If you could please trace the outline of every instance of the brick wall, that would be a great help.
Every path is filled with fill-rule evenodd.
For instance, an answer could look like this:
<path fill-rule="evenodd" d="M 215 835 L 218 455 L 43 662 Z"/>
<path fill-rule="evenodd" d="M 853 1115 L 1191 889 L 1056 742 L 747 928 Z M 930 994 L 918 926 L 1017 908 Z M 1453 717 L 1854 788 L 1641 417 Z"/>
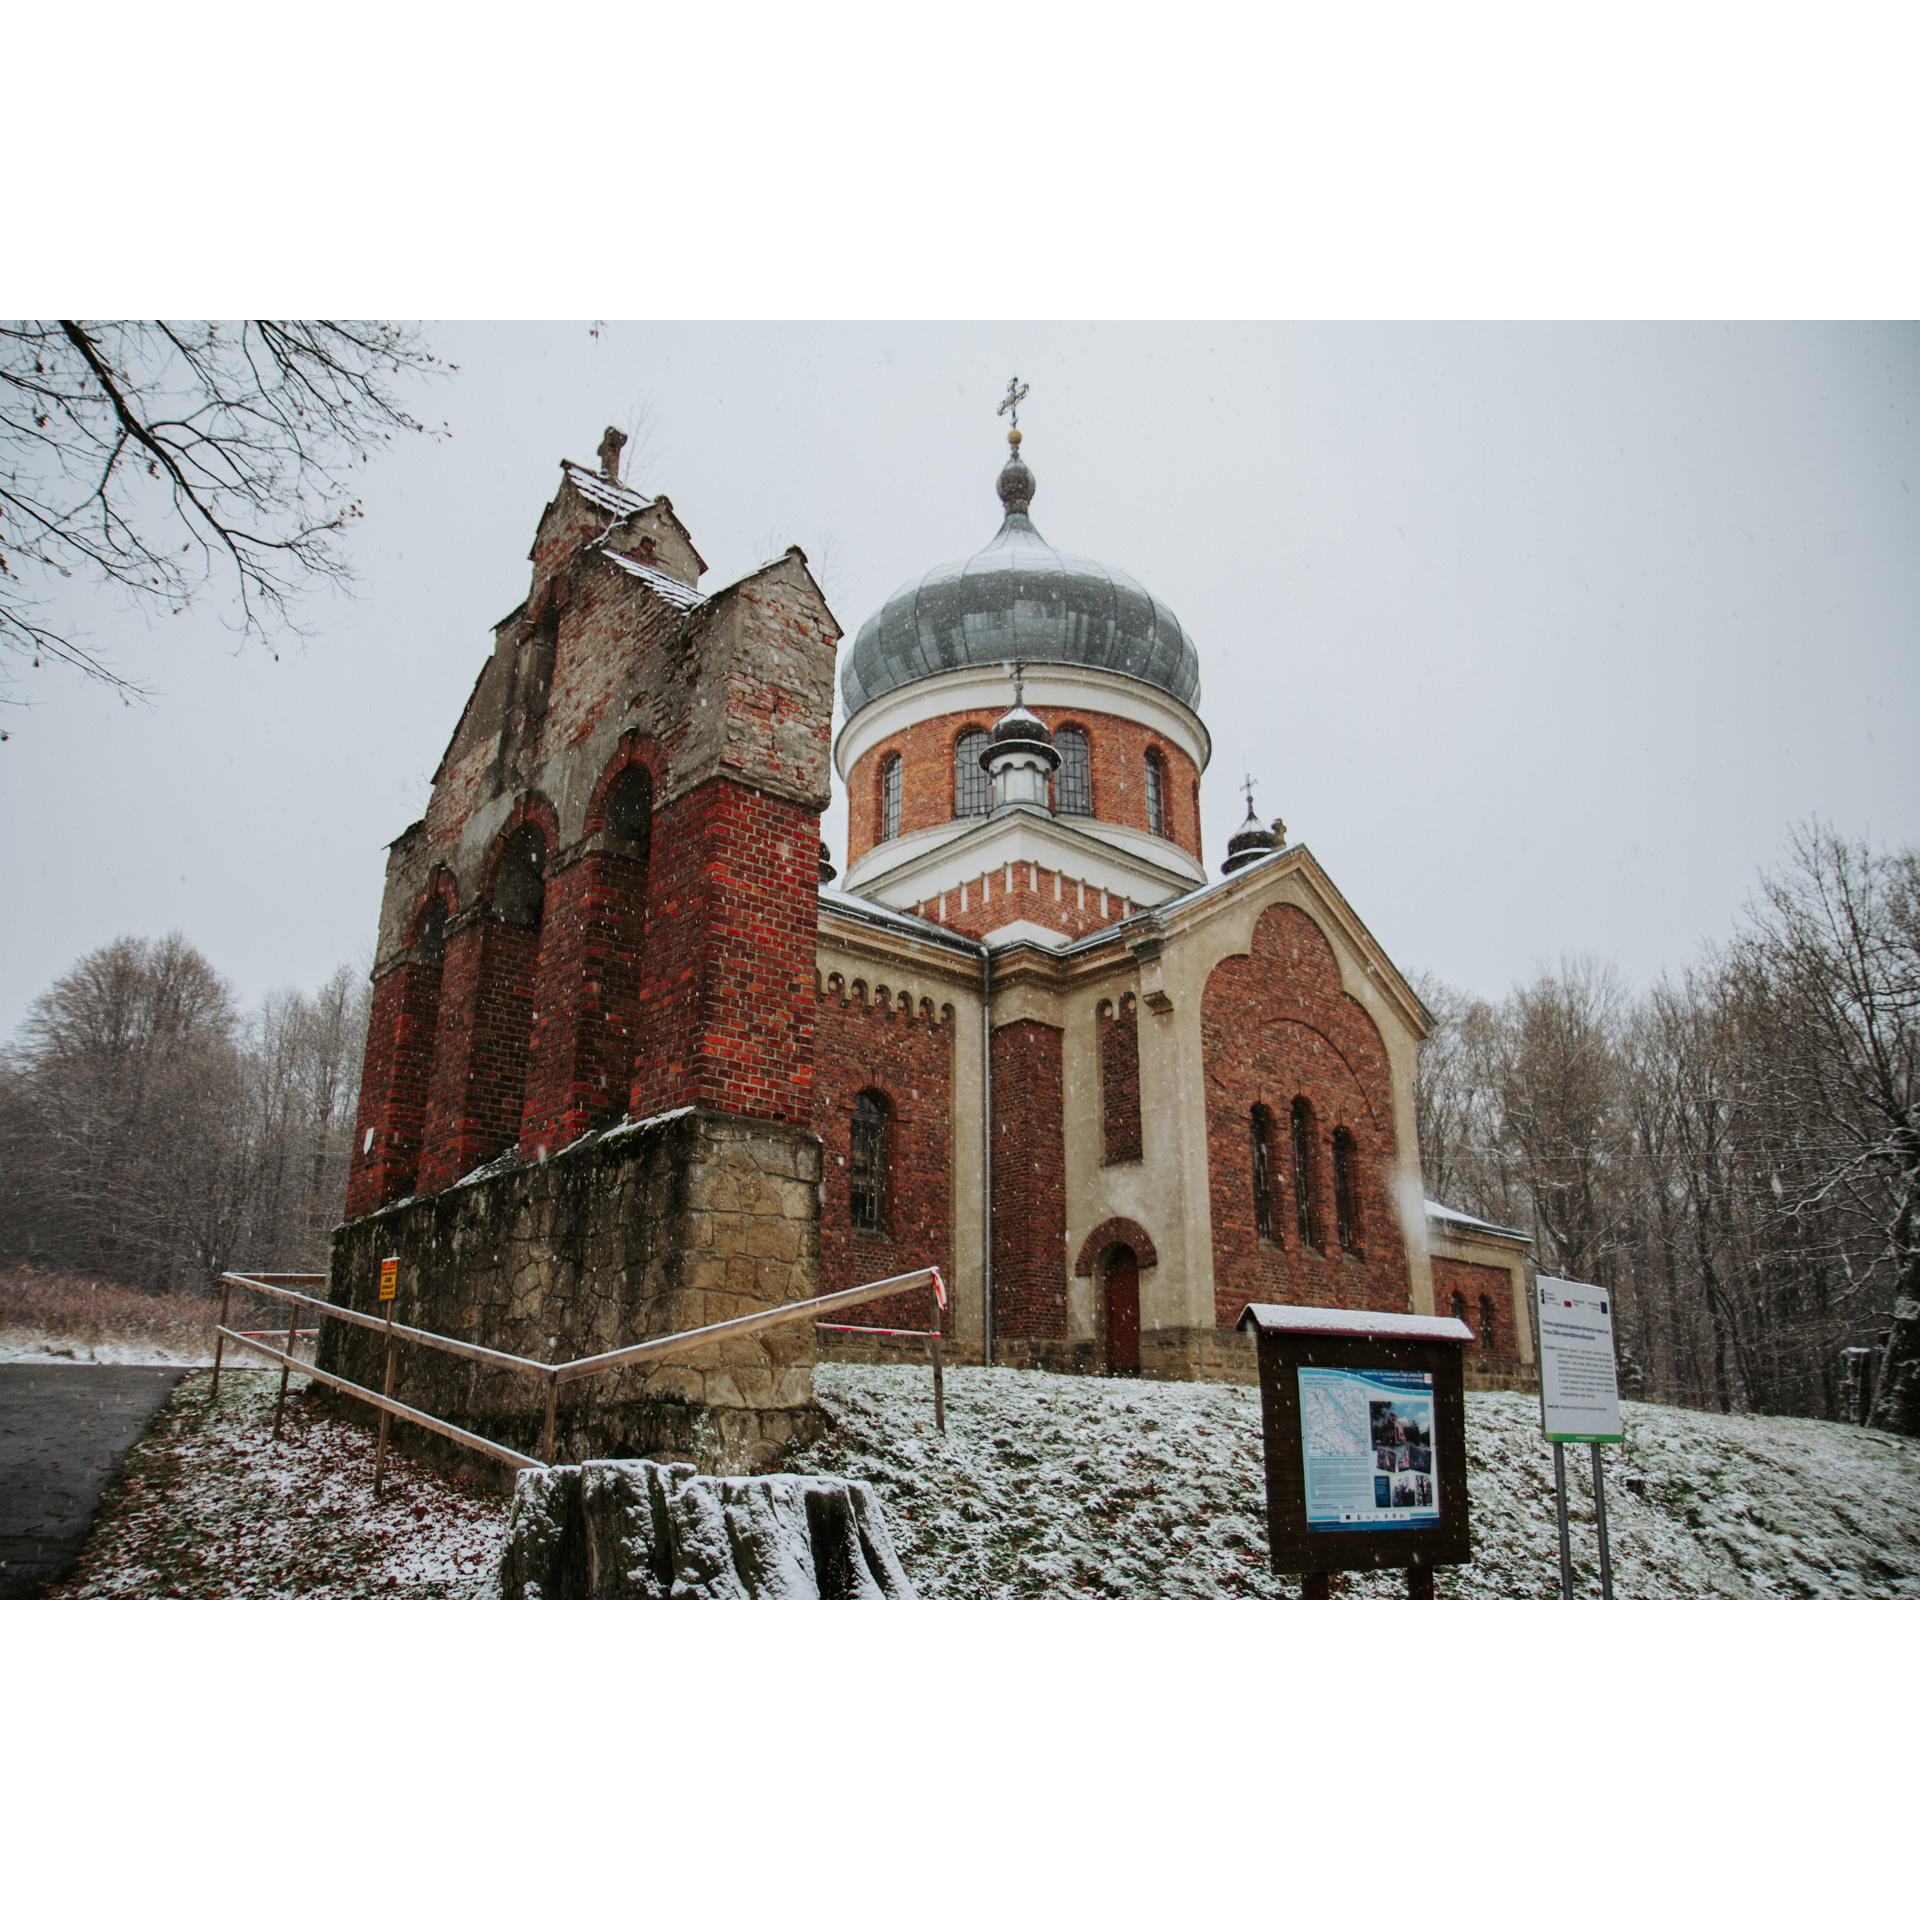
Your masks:
<path fill-rule="evenodd" d="M 1001 862 L 970 882 L 905 909 L 976 940 L 1017 920 L 1027 920 L 1077 938 L 1136 912 L 1142 903 L 1085 883 L 1033 861 Z"/>
<path fill-rule="evenodd" d="M 417 1191 L 435 1193 L 515 1146 L 524 1104 L 528 1039 L 540 929 L 504 923 L 483 904 L 448 934 Z"/>
<path fill-rule="evenodd" d="M 1198 860 L 1202 859 L 1198 809 L 1198 770 L 1191 758 L 1165 736 L 1134 721 L 1077 709 L 1038 706 L 1035 710 L 1051 729 L 1072 723 L 1088 735 L 1094 818 L 1148 832 L 1144 767 L 1148 747 L 1157 748 L 1166 764 L 1167 837 Z M 1007 709 L 1003 706 L 968 710 L 915 723 L 872 747 L 849 769 L 849 865 L 880 840 L 880 769 L 887 756 L 898 752 L 902 758 L 901 835 L 941 825 L 954 818 L 954 747 L 960 736 L 973 728 L 988 732 Z"/>
<path fill-rule="evenodd" d="M 994 1029 L 991 1042 L 993 1086 L 993 1158 L 992 1175 L 994 1340 L 1066 1341 L 1068 1331 L 1065 1233 L 1064 1092 L 1062 1037 L 1060 1029 L 1019 1020 Z"/>
<path fill-rule="evenodd" d="M 716 778 L 655 813 L 649 925 L 639 996 L 640 1055 L 628 1102 L 636 1116 L 690 1104 L 804 1124 L 812 1119 L 819 823 L 812 808 Z"/>
<path fill-rule="evenodd" d="M 1248 1302 L 1337 1306 L 1389 1312 L 1410 1311 L 1409 1267 L 1394 1197 L 1398 1170 L 1389 1068 L 1383 1042 L 1366 1010 L 1343 991 L 1326 937 L 1303 911 L 1285 904 L 1267 909 L 1256 926 L 1251 955 L 1230 956 L 1213 970 L 1203 994 L 1201 1024 L 1206 1073 L 1216 1326 L 1231 1329 Z M 1297 1096 L 1311 1103 L 1312 1198 L 1320 1251 L 1303 1244 L 1297 1225 L 1289 1115 Z M 1332 1134 L 1343 1125 L 1354 1137 L 1360 1254 L 1342 1254 L 1335 1230 Z M 1249 1118 L 1257 1102 L 1274 1115 L 1271 1176 L 1273 1239 L 1262 1240 L 1256 1232 Z"/>
<path fill-rule="evenodd" d="M 1103 1164 L 1135 1162 L 1143 1158 L 1139 1076 L 1139 1052 L 1136 996 L 1123 993 L 1117 1007 L 1103 1000 L 1097 1011 L 1100 1034 L 1100 1089 L 1103 1136 Z"/>
<path fill-rule="evenodd" d="M 424 1132 L 442 978 L 442 965 L 401 960 L 375 983 L 369 1014 L 369 1032 L 361 1082 L 347 1202 L 347 1217 L 356 1217 L 413 1191 Z"/>
<path fill-rule="evenodd" d="M 624 1114 L 635 1064 L 641 966 L 647 917 L 648 866 L 644 859 L 598 850 L 562 866 L 549 879 L 545 910 L 546 930 L 534 994 L 526 1094 L 519 1139 L 523 1155 L 549 1151 Z"/>
<path fill-rule="evenodd" d="M 952 1017 L 878 989 L 870 1006 L 864 990 L 844 998 L 836 988 L 823 992 L 817 1004 L 812 1126 L 822 1140 L 824 1176 L 821 1209 L 821 1291 L 827 1293 L 926 1265 L 938 1265 L 951 1284 L 952 1144 Z M 891 1116 L 884 1227 L 878 1233 L 853 1228 L 850 1215 L 849 1163 L 851 1122 L 856 1095 L 869 1088 L 883 1095 Z M 929 1317 L 925 1296 L 912 1295 L 838 1313 L 833 1318 L 868 1326 L 924 1325 Z M 952 1331 L 951 1289 L 943 1326 Z"/>
<path fill-rule="evenodd" d="M 1513 1287 L 1510 1272 L 1502 1267 L 1435 1256 L 1431 1261 L 1436 1314 L 1458 1314 L 1478 1337 L 1473 1355 L 1487 1360 L 1515 1362 L 1521 1359 L 1512 1306 Z M 1456 1294 L 1462 1299 L 1460 1308 L 1453 1305 Z"/>

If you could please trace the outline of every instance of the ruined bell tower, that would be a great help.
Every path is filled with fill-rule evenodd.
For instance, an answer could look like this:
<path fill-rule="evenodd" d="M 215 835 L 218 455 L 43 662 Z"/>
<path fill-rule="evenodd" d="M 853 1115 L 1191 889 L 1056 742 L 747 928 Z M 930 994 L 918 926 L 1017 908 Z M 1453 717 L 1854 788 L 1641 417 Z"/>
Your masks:
<path fill-rule="evenodd" d="M 811 1295 L 817 1285 L 819 1140 L 808 1128 L 813 1090 L 819 814 L 827 806 L 834 657 L 840 630 L 798 548 L 714 594 L 700 591 L 705 565 L 667 498 L 639 495 L 617 477 L 622 436 L 609 428 L 597 471 L 563 460 L 560 485 L 537 526 L 528 597 L 502 620 L 438 770 L 426 814 L 390 848 L 346 1224 L 335 1234 L 329 1298 L 369 1307 L 383 1255 L 400 1255 L 403 1315 L 414 1324 L 541 1360 L 607 1349 Z M 595 1377 L 560 1414 L 562 1456 L 650 1453 L 763 1465 L 810 1418 L 812 1333 L 803 1327 L 693 1355 L 698 1364 Z M 406 1349 L 403 1397 L 518 1446 L 538 1421 L 515 1383 Z M 330 1322 L 321 1365 L 375 1385 L 376 1340 Z"/>

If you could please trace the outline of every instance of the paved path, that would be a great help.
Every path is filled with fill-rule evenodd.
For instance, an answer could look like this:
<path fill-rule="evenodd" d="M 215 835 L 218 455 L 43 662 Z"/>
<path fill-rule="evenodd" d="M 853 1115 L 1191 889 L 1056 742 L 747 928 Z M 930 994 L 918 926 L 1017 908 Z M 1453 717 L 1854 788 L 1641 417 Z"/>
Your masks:
<path fill-rule="evenodd" d="M 184 1376 L 184 1369 L 152 1366 L 0 1364 L 0 1598 L 39 1597 L 45 1586 L 63 1576 L 84 1544 L 107 1483 L 150 1420 Z"/>

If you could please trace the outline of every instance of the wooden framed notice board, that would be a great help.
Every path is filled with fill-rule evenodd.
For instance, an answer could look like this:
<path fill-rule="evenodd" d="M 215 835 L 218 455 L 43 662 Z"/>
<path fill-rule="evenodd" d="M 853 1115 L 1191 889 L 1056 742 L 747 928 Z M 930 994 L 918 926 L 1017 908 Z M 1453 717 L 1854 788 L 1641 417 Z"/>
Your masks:
<path fill-rule="evenodd" d="M 1271 1564 L 1277 1575 L 1301 1577 L 1306 1592 L 1325 1592 L 1325 1576 L 1335 1572 L 1405 1567 L 1411 1593 L 1430 1593 L 1432 1568 L 1470 1561 L 1462 1353 L 1475 1337 L 1459 1319 L 1253 1304 L 1237 1324 L 1257 1337 Z"/>

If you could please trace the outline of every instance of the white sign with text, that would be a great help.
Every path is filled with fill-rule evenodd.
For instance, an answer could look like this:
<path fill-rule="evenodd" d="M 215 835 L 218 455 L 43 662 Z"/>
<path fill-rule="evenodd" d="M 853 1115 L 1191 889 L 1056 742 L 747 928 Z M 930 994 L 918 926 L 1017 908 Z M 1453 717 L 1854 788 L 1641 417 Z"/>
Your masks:
<path fill-rule="evenodd" d="M 1536 1281 L 1540 1342 L 1542 1429 L 1547 1440 L 1565 1442 L 1618 1442 L 1624 1438 L 1619 1408 L 1610 1298 L 1604 1288 L 1542 1277 Z"/>

